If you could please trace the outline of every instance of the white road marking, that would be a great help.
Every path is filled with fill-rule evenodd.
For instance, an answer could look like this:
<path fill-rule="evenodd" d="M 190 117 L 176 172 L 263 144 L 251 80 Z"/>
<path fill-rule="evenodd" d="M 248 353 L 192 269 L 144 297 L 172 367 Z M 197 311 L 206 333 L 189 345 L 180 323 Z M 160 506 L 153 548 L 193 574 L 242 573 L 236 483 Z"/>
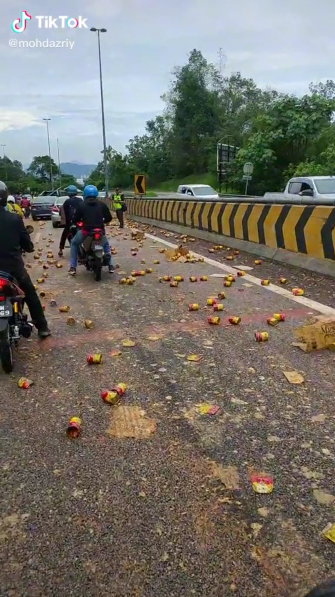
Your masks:
<path fill-rule="evenodd" d="M 32 242 L 37 243 L 38 243 L 40 239 L 41 235 L 41 232 L 37 232 L 34 237 L 34 241 Z"/>
<path fill-rule="evenodd" d="M 261 279 L 258 278 L 247 273 L 243 278 L 244 281 L 250 282 L 257 286 L 259 286 L 265 290 L 272 292 L 283 297 L 291 300 L 310 309 L 318 312 L 327 317 L 335 317 L 335 309 L 308 298 L 301 296 L 295 296 L 289 291 L 281 287 L 271 284 L 267 287 L 261 285 Z M 236 275 L 236 269 L 225 264 L 220 263 L 214 260 L 194 252 L 190 250 L 192 255 L 197 258 L 202 257 L 205 263 L 206 263 L 228 273 Z M 179 246 L 168 241 L 159 238 L 150 234 L 146 233 L 145 236 L 162 244 L 174 249 L 178 248 Z"/>

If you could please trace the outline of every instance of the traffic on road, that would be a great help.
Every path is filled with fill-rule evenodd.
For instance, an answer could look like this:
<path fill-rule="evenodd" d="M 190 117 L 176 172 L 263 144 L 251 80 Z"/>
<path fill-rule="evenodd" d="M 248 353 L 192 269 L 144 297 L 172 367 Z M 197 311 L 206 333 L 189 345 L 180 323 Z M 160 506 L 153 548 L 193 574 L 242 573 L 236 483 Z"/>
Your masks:
<path fill-rule="evenodd" d="M 242 595 L 304 595 L 317 583 L 334 576 L 334 448 L 332 394 L 334 386 L 334 353 L 330 350 L 303 350 L 295 331 L 318 317 L 335 318 L 334 297 L 329 280 L 288 266 L 276 264 L 221 246 L 129 221 L 123 230 L 115 218 L 105 227 L 114 265 L 112 274 L 103 267 L 99 283 L 79 262 L 75 276 L 69 276 L 70 256 L 68 241 L 58 257 L 62 229 L 53 228 L 51 221 L 34 222 L 34 252 L 23 257 L 40 300 L 52 335 L 40 342 L 34 332 L 13 350 L 13 373 L 0 373 L 2 402 L 0 407 L 2 488 L 1 495 L 1 574 L 3 595 L 81 594 L 96 595 L 214 595 L 227 592 Z"/>

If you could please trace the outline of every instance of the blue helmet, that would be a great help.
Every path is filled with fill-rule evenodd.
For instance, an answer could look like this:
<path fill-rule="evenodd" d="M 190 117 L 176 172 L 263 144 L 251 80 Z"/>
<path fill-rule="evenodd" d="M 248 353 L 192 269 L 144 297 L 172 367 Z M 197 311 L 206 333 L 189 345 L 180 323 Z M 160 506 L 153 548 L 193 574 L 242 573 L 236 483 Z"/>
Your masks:
<path fill-rule="evenodd" d="M 98 197 L 98 191 L 95 185 L 88 185 L 84 187 L 83 196 L 84 199 L 90 197 Z"/>
<path fill-rule="evenodd" d="M 69 197 L 77 195 L 77 191 L 78 193 L 76 186 L 72 185 L 69 185 L 66 190 L 66 192 L 69 196 Z"/>

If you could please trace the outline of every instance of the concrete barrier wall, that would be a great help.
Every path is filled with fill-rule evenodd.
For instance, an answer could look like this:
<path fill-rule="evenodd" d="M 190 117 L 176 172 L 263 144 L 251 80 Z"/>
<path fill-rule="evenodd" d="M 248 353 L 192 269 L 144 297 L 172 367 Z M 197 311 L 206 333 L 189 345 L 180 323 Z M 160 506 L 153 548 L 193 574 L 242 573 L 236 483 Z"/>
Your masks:
<path fill-rule="evenodd" d="M 335 260 L 335 208 L 319 206 L 246 204 L 236 204 L 220 202 L 203 202 L 143 199 L 127 199 L 128 215 L 146 220 L 172 224 L 193 229 L 195 237 L 197 230 L 227 237 L 261 245 L 275 249 L 283 249 L 287 251 L 306 255 L 312 258 L 320 259 Z M 202 233 L 200 238 L 205 238 Z"/>

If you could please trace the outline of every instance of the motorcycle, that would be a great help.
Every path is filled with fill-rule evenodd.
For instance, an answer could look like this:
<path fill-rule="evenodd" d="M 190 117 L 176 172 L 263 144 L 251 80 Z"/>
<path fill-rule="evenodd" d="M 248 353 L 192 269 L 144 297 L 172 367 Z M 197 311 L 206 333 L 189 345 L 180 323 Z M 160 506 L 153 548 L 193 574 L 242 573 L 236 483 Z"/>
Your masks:
<path fill-rule="evenodd" d="M 28 321 L 28 315 L 23 313 L 25 296 L 14 277 L 5 272 L 0 271 L 0 360 L 4 373 L 10 373 L 13 369 L 13 347 L 16 347 L 21 337 L 28 338 L 31 336 L 34 327 L 32 323 Z M 28 226 L 27 229 L 30 235 L 33 231 L 33 227 Z"/>
<path fill-rule="evenodd" d="M 85 239 L 79 247 L 78 256 L 78 263 L 85 266 L 88 271 L 94 271 L 94 276 L 96 281 L 100 281 L 101 277 L 102 267 L 109 264 L 109 255 L 105 255 L 103 249 L 103 239 L 105 235 L 104 231 L 99 228 L 92 229 L 92 231 L 85 233 Z M 75 235 L 77 231 L 82 229 L 82 223 L 80 222 L 70 227 L 70 232 L 68 238 L 71 245 L 71 240 Z"/>

